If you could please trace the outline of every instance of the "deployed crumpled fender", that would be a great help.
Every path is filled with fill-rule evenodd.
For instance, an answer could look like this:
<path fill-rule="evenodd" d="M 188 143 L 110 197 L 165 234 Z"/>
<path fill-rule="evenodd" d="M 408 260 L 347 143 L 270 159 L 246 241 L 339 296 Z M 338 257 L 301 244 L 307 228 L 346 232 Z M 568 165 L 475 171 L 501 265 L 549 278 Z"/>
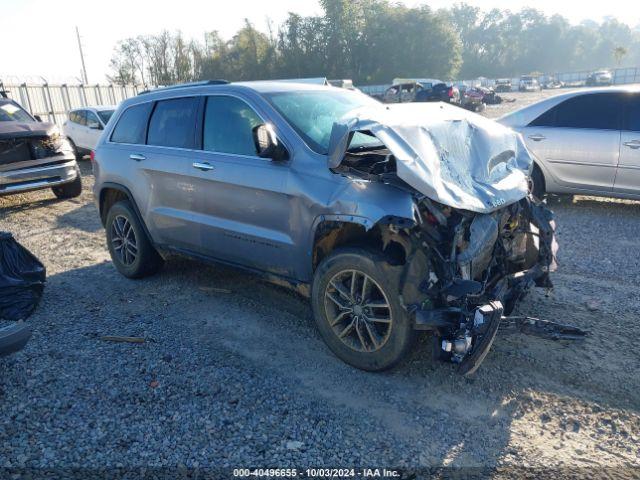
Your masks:
<path fill-rule="evenodd" d="M 520 135 L 512 130 L 474 113 L 442 103 L 428 104 L 412 104 L 384 105 L 355 110 L 334 124 L 330 140 L 328 159 L 329 168 L 337 168 L 342 162 L 354 131 L 370 132 L 383 142 L 395 157 L 398 177 L 419 192 L 436 201 L 451 207 L 479 213 L 488 213 L 518 201 L 527 196 L 528 190 L 527 176 L 534 162 Z"/>

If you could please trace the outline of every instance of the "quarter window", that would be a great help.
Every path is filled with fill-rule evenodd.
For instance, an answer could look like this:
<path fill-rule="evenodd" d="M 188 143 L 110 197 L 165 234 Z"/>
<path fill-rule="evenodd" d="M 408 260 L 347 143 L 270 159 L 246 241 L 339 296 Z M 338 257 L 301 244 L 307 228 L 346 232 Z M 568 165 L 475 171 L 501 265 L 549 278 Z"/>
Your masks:
<path fill-rule="evenodd" d="M 196 115 L 198 108 L 198 99 L 194 97 L 181 98 L 161 101 L 157 102 L 150 121 L 147 144 L 150 145 L 183 148 L 193 148 L 194 140 L 194 133 L 196 126 Z"/>
<path fill-rule="evenodd" d="M 229 96 L 209 96 L 207 100 L 204 118 L 203 133 L 203 150 L 249 156 L 257 156 L 256 148 L 254 143 L 252 131 L 254 127 L 264 122 L 252 108 L 245 102 L 237 98 Z"/>
<path fill-rule="evenodd" d="M 111 137 L 111 141 L 115 143 L 141 144 L 145 144 L 145 135 L 148 119 L 152 105 L 153 104 L 149 102 L 130 107 L 121 115 Z"/>

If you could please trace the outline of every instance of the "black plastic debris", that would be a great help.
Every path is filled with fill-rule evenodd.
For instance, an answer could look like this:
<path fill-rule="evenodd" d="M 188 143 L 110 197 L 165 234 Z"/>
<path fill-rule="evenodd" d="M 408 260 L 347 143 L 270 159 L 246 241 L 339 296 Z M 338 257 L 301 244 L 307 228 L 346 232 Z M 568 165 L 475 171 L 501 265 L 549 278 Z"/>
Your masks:
<path fill-rule="evenodd" d="M 16 241 L 9 232 L 0 232 L 0 320 L 18 321 L 23 320 L 30 316 L 38 304 L 42 296 L 46 279 L 46 270 L 42 263 L 30 252 Z"/>

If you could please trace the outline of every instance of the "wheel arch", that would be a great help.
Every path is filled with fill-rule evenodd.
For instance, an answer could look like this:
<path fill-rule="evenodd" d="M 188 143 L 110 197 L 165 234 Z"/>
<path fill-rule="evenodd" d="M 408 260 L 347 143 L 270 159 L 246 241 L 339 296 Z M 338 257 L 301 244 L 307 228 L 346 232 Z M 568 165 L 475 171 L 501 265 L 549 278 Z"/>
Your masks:
<path fill-rule="evenodd" d="M 413 220 L 393 216 L 389 216 L 374 222 L 367 218 L 347 215 L 323 215 L 317 219 L 314 224 L 312 240 L 310 251 L 311 257 L 310 273 L 313 274 L 322 260 L 332 253 L 336 249 L 344 247 L 361 247 L 384 254 L 391 264 L 401 265 L 405 263 L 409 252 L 407 246 L 402 242 L 397 234 L 397 229 L 413 226 Z"/>
<path fill-rule="evenodd" d="M 98 203 L 99 207 L 99 213 L 103 228 L 106 224 L 106 220 L 108 212 L 112 205 L 120 201 L 125 200 L 129 201 L 148 238 L 152 241 L 152 238 L 149 232 L 133 195 L 128 188 L 120 184 L 110 182 L 106 182 L 101 187 L 99 193 L 99 199 Z"/>

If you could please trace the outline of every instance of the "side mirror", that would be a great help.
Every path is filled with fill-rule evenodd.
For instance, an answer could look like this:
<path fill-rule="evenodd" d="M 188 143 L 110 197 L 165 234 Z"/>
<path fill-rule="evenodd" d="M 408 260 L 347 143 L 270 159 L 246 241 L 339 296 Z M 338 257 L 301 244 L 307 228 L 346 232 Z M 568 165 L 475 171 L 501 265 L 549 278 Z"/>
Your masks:
<path fill-rule="evenodd" d="M 88 126 L 90 129 L 101 130 L 102 130 L 102 126 L 97 122 L 91 122 L 93 123 L 89 123 Z"/>
<path fill-rule="evenodd" d="M 43 121 L 40 115 L 34 115 L 34 117 L 37 122 L 41 122 Z"/>
<path fill-rule="evenodd" d="M 252 133 L 257 155 L 262 158 L 269 158 L 275 161 L 282 161 L 288 159 L 288 152 L 278 140 L 272 125 L 268 124 L 260 124 L 253 128 Z"/>

